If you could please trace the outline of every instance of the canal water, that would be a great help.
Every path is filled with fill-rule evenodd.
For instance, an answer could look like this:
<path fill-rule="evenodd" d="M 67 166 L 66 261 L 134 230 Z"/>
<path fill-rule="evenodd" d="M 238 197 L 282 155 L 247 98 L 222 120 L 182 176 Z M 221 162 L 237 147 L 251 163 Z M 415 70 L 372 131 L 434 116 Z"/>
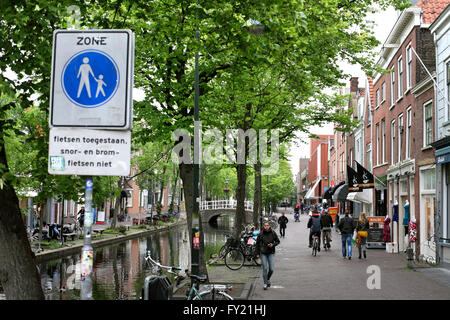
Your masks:
<path fill-rule="evenodd" d="M 141 291 L 144 285 L 145 277 L 152 274 L 152 270 L 146 264 L 144 257 L 149 248 L 152 253 L 152 257 L 159 260 L 163 265 L 172 265 L 179 266 L 185 269 L 190 269 L 190 254 L 189 233 L 186 225 L 171 230 L 126 241 L 122 243 L 95 249 L 93 272 L 93 296 L 95 300 L 135 300 L 141 298 Z M 80 300 L 80 259 L 81 253 L 38 265 L 41 278 L 41 282 L 45 296 L 47 300 Z M 226 240 L 226 234 L 231 234 L 233 219 L 229 217 L 220 217 L 216 226 L 204 224 L 206 255 L 209 259 L 211 254 L 217 253 Z"/>

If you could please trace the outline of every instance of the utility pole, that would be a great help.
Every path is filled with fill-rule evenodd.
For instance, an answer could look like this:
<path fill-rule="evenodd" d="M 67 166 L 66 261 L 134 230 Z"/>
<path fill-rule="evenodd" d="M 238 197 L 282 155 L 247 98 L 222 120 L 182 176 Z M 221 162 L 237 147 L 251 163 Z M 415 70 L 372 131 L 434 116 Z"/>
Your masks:
<path fill-rule="evenodd" d="M 193 238 L 191 252 L 191 274 L 198 275 L 199 271 L 200 229 L 199 220 L 200 222 L 199 203 L 199 192 L 198 188 L 199 184 L 199 161 L 200 163 L 199 136 L 199 102 L 199 55 L 197 50 L 195 57 L 195 87 L 194 110 L 194 153 L 193 176 L 193 202 L 192 225 L 192 236 Z M 199 41 L 199 27 L 197 23 L 195 36 L 197 44 Z M 197 0 L 197 10 L 199 6 L 199 0 Z M 196 282 L 192 279 L 192 285 Z M 196 18 L 198 21 L 198 12 Z"/>

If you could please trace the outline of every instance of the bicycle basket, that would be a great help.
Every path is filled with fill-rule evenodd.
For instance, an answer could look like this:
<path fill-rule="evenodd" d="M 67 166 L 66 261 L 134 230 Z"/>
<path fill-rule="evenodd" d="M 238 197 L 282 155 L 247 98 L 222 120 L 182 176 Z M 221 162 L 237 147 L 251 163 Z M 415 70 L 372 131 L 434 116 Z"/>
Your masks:
<path fill-rule="evenodd" d="M 227 241 L 227 242 L 230 248 L 231 247 L 235 248 L 239 247 L 239 243 L 240 244 L 238 240 L 233 238 L 229 238 Z"/>

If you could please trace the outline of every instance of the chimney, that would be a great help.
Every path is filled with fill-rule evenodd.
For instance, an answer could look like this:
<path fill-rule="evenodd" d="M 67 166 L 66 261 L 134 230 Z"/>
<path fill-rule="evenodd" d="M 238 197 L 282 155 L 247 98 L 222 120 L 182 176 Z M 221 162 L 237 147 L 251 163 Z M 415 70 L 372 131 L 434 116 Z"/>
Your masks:
<path fill-rule="evenodd" d="M 357 92 L 358 94 L 358 77 L 352 77 L 350 80 L 350 89 L 351 101 L 349 107 L 352 108 L 353 108 L 353 118 L 356 119 L 357 117 L 357 113 L 358 97 Z"/>
<path fill-rule="evenodd" d="M 358 77 L 352 77 L 350 80 L 350 91 L 351 93 L 356 92 L 357 92 L 358 88 Z"/>

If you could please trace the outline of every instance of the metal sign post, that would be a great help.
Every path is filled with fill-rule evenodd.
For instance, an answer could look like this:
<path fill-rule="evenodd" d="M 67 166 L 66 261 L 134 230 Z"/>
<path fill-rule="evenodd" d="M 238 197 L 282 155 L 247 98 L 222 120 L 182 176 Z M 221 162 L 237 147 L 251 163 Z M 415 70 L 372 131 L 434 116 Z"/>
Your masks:
<path fill-rule="evenodd" d="M 82 249 L 81 264 L 81 300 L 93 300 L 92 293 L 92 280 L 93 260 L 94 256 L 93 248 L 91 242 L 91 234 L 93 219 L 92 201 L 93 185 L 93 181 L 92 177 L 86 177 L 85 192 L 85 204 L 84 227 L 84 245 Z"/>

